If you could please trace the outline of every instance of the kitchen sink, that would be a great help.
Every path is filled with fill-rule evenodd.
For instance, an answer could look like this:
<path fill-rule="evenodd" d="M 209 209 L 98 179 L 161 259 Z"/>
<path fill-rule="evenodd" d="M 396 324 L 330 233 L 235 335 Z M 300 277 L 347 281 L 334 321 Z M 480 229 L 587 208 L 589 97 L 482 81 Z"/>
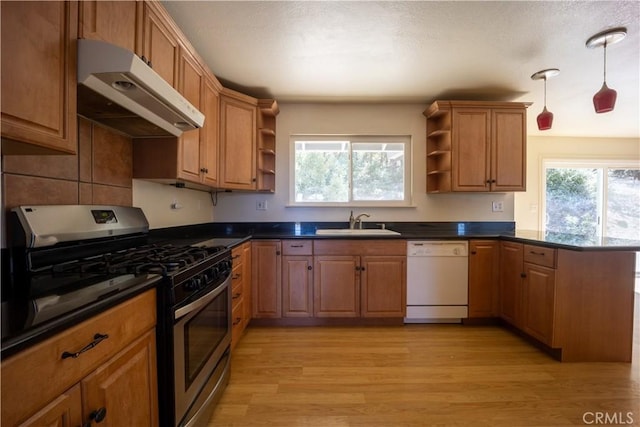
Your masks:
<path fill-rule="evenodd" d="M 400 233 L 392 230 L 386 229 L 316 229 L 316 235 L 339 236 L 368 236 L 373 235 L 373 236 L 396 235 L 400 235 Z"/>

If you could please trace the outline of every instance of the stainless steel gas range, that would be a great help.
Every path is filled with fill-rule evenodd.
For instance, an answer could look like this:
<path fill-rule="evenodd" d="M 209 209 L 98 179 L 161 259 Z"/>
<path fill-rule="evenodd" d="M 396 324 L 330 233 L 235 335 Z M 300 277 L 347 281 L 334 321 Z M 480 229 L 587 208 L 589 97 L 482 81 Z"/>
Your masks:
<path fill-rule="evenodd" d="M 68 318 L 124 298 L 142 288 L 157 282 L 158 308 L 157 339 L 159 402 L 161 426 L 197 426 L 206 424 L 228 381 L 229 372 L 231 329 L 231 257 L 229 248 L 213 245 L 214 240 L 191 245 L 170 242 L 150 243 L 148 223 L 140 208 L 112 206 L 78 205 L 59 205 L 55 206 L 24 206 L 14 209 L 9 218 L 10 274 L 2 278 L 2 351 L 19 351 L 36 335 L 45 336 L 58 330 Z"/>

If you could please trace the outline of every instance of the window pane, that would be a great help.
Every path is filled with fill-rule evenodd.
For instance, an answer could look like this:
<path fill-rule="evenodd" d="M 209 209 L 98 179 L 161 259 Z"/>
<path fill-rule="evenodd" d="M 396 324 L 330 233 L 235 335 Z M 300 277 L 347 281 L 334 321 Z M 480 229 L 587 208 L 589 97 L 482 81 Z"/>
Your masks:
<path fill-rule="evenodd" d="M 352 152 L 353 156 L 352 163 L 353 200 L 360 201 L 383 200 L 404 200 L 404 145 L 399 143 L 391 143 L 366 142 L 362 143 L 353 143 Z"/>
<path fill-rule="evenodd" d="M 295 202 L 349 202 L 349 182 L 348 178 L 349 168 L 348 141 L 296 141 L 295 146 Z"/>
<path fill-rule="evenodd" d="M 608 169 L 607 202 L 607 221 L 605 225 L 605 235 L 609 237 L 632 239 L 640 240 L 640 170 L 636 169 Z"/>
<path fill-rule="evenodd" d="M 598 234 L 599 227 L 598 222 L 598 169 L 584 168 L 548 168 L 546 172 L 546 230 L 550 231 L 591 235 Z"/>

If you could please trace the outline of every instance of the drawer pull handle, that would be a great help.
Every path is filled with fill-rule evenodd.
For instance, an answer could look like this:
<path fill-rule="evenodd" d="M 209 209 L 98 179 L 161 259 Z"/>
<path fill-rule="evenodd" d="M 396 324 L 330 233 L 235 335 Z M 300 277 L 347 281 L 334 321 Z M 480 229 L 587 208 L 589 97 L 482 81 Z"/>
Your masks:
<path fill-rule="evenodd" d="M 241 322 L 242 318 L 236 318 L 233 322 L 232 326 L 233 324 L 233 326 L 237 325 Z"/>
<path fill-rule="evenodd" d="M 236 274 L 232 276 L 232 280 L 236 280 L 240 278 L 241 276 L 241 274 Z"/>
<path fill-rule="evenodd" d="M 107 412 L 106 408 L 102 407 L 98 409 L 93 411 L 89 416 L 90 420 L 89 424 L 90 426 L 91 421 L 95 421 L 95 423 L 101 423 L 106 417 L 106 412 Z"/>
<path fill-rule="evenodd" d="M 77 352 L 73 353 L 66 351 L 62 353 L 61 357 L 62 359 L 71 358 L 77 358 L 83 353 L 97 346 L 101 342 L 109 337 L 107 334 L 102 334 L 96 333 L 93 338 L 95 339 L 90 343 Z"/>
<path fill-rule="evenodd" d="M 237 254 L 237 255 L 232 256 L 232 260 L 239 258 L 240 258 L 241 255 Z"/>
<path fill-rule="evenodd" d="M 240 297 L 241 295 L 241 293 L 235 293 L 234 295 L 233 293 L 232 299 L 236 299 Z"/>
<path fill-rule="evenodd" d="M 531 254 L 535 255 L 539 255 L 543 256 L 546 254 L 543 252 L 530 251 Z"/>
<path fill-rule="evenodd" d="M 292 245 L 289 247 L 294 248 L 302 248 L 305 246 L 300 244 L 299 244 L 297 245 Z"/>

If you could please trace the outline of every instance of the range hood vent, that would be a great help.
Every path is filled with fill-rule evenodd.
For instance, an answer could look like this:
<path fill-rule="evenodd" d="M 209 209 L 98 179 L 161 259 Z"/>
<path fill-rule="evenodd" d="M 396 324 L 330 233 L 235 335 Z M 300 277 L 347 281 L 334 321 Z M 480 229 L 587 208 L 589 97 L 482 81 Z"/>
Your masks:
<path fill-rule="evenodd" d="M 148 137 L 179 136 L 185 131 L 203 127 L 205 116 L 157 74 L 151 67 L 131 51 L 103 41 L 84 39 L 78 39 L 78 114 L 135 138 Z"/>

